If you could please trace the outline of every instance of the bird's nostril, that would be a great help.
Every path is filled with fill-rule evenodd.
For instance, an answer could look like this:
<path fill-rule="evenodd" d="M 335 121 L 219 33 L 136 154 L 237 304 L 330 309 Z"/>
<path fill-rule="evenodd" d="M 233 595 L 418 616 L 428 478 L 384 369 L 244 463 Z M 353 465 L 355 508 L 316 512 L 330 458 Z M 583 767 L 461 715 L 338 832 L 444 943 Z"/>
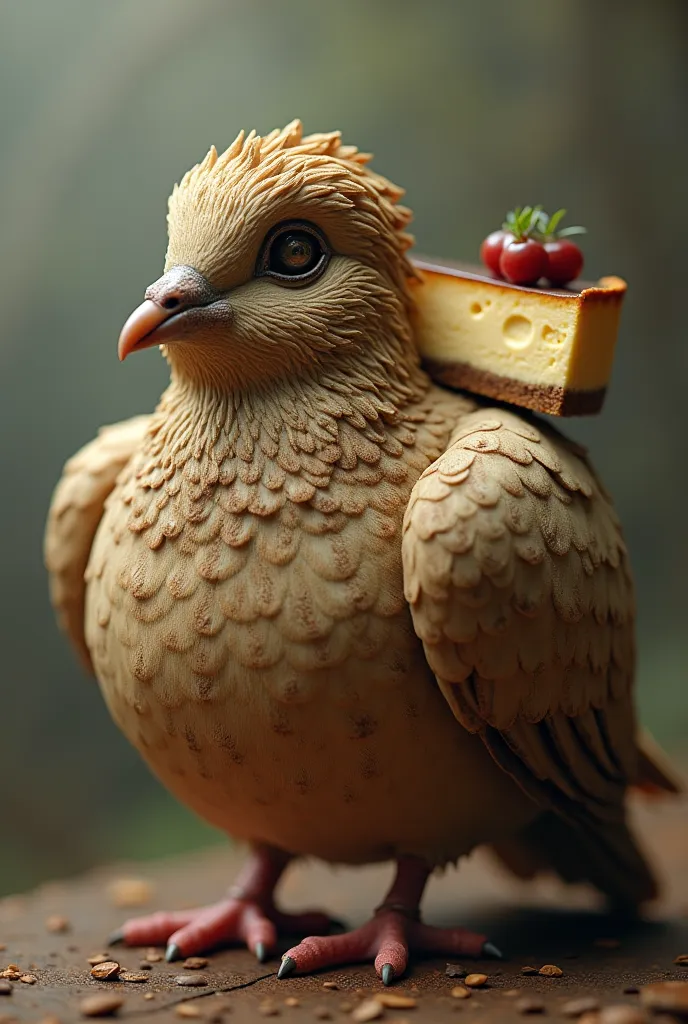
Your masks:
<path fill-rule="evenodd" d="M 164 309 L 169 310 L 173 310 L 177 308 L 180 304 L 180 300 L 178 296 L 172 296 L 167 297 L 163 300 L 161 304 Z"/>

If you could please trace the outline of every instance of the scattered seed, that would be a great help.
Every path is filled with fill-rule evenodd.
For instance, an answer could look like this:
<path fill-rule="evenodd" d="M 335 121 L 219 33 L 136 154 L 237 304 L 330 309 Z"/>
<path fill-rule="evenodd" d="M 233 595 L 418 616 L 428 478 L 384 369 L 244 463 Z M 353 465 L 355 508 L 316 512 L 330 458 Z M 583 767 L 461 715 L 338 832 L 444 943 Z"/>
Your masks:
<path fill-rule="evenodd" d="M 21 974 L 19 981 L 25 984 L 32 985 L 37 983 L 38 979 L 35 975 L 31 974 Z"/>
<path fill-rule="evenodd" d="M 153 963 L 162 962 L 164 959 L 164 953 L 161 951 L 153 947 L 151 947 L 146 951 L 145 958 L 148 962 Z"/>
<path fill-rule="evenodd" d="M 688 965 L 688 954 L 682 954 L 677 956 L 673 962 L 678 965 Z"/>
<path fill-rule="evenodd" d="M 534 966 L 527 965 L 521 968 L 521 973 L 525 975 L 534 975 L 539 973 L 539 969 Z"/>
<path fill-rule="evenodd" d="M 107 960 L 96 964 L 91 969 L 90 973 L 92 977 L 98 980 L 116 980 L 121 972 L 121 966 L 117 961 Z"/>
<path fill-rule="evenodd" d="M 0 951 L 5 951 L 7 947 L 5 943 L 0 943 Z"/>
<path fill-rule="evenodd" d="M 628 994 L 635 995 L 639 994 L 640 990 L 638 986 L 634 985 L 629 985 L 624 988 L 623 991 L 624 994 Z"/>
<path fill-rule="evenodd" d="M 93 954 L 87 958 L 87 962 L 92 966 L 93 966 L 107 962 L 111 960 L 111 956 L 107 953 L 101 952 L 102 953 Z"/>
<path fill-rule="evenodd" d="M 152 964 L 145 960 L 141 960 L 139 964 L 139 970 L 144 971 L 150 972 L 153 968 Z"/>
<path fill-rule="evenodd" d="M 198 1008 L 191 1003 L 185 1002 L 177 1005 L 175 1011 L 177 1017 L 188 1019 L 195 1018 L 199 1018 L 201 1014 Z"/>
<path fill-rule="evenodd" d="M 10 981 L 4 980 L 0 980 L 0 995 L 11 995 L 13 990 L 13 986 Z"/>
<path fill-rule="evenodd" d="M 352 1013 L 352 1018 L 360 1024 L 377 1019 L 384 1014 L 384 1007 L 376 998 L 367 999 L 356 1007 Z"/>
<path fill-rule="evenodd" d="M 539 970 L 537 974 L 548 977 L 559 977 L 563 976 L 563 970 L 558 966 L 551 964 L 545 964 Z"/>
<path fill-rule="evenodd" d="M 541 1001 L 530 997 L 526 997 L 518 1000 L 515 1005 L 517 1011 L 522 1014 L 532 1014 L 543 1013 L 545 1010 L 545 1004 Z"/>
<path fill-rule="evenodd" d="M 332 1013 L 328 1008 L 323 1006 L 319 1006 L 314 1009 L 314 1015 L 317 1019 L 324 1020 L 328 1020 L 332 1019 Z"/>
<path fill-rule="evenodd" d="M 0 978 L 2 978 L 11 981 L 18 981 L 23 973 L 16 964 L 10 964 L 7 968 L 0 973 Z"/>
<path fill-rule="evenodd" d="M 391 992 L 383 992 L 375 995 L 375 997 L 384 1007 L 392 1009 L 409 1009 L 417 1006 L 417 1000 L 411 997 Z"/>
<path fill-rule="evenodd" d="M 619 939 L 611 937 L 601 937 L 594 940 L 594 945 L 599 948 L 610 949 L 617 949 L 621 944 Z"/>
<path fill-rule="evenodd" d="M 516 988 L 515 989 L 511 989 L 503 992 L 504 997 L 512 998 L 521 995 L 521 990 Z"/>
<path fill-rule="evenodd" d="M 62 933 L 67 932 L 70 928 L 70 922 L 65 916 L 55 914 L 57 915 L 50 915 L 45 921 L 46 930 L 51 933 Z"/>
<path fill-rule="evenodd" d="M 331 980 L 323 982 L 323 989 L 330 990 L 339 990 L 339 986 L 337 982 Z"/>
<path fill-rule="evenodd" d="M 296 1007 L 300 1005 L 300 1000 L 296 997 L 292 996 L 288 997 L 284 1000 L 286 1006 L 291 1007 Z"/>
<path fill-rule="evenodd" d="M 53 1015 L 49 1015 L 40 1019 L 36 1024 L 62 1024 L 61 1020 L 57 1017 Z"/>
<path fill-rule="evenodd" d="M 661 1012 L 667 1011 L 685 1015 L 688 1010 L 688 981 L 664 981 L 641 986 L 640 993 L 641 1002 L 650 1009 Z"/>
<path fill-rule="evenodd" d="M 198 974 L 200 975 L 179 975 L 174 978 L 175 983 L 180 986 L 187 987 L 202 987 L 208 984 L 207 976 Z"/>
<path fill-rule="evenodd" d="M 149 881 L 138 878 L 122 878 L 113 880 L 108 887 L 109 899 L 114 906 L 121 907 L 137 907 L 148 903 L 152 898 L 154 889 Z"/>
<path fill-rule="evenodd" d="M 453 978 L 465 978 L 469 972 L 460 964 L 453 964 L 447 963 L 445 971 L 446 976 Z"/>
<path fill-rule="evenodd" d="M 353 1009 L 353 1005 L 351 1002 L 345 1001 L 339 1005 L 340 1012 L 345 1013 L 350 1013 Z"/>
<path fill-rule="evenodd" d="M 193 956 L 186 958 L 183 964 L 183 968 L 190 970 L 197 970 L 202 969 L 208 966 L 209 960 L 204 957 Z"/>
<path fill-rule="evenodd" d="M 463 985 L 452 988 L 451 992 L 451 996 L 456 999 L 466 999 L 470 998 L 472 994 L 470 990 Z"/>
<path fill-rule="evenodd" d="M 258 1012 L 264 1016 L 275 1016 L 280 1015 L 280 1009 L 273 1001 L 266 999 L 258 1005 Z"/>
<path fill-rule="evenodd" d="M 599 1024 L 645 1024 L 646 1020 L 645 1014 L 640 1010 L 634 1006 L 629 1006 L 625 1004 L 613 1004 L 603 1008 L 599 1013 L 596 1018 Z"/>
<path fill-rule="evenodd" d="M 79 1008 L 82 1015 L 88 1017 L 101 1017 L 114 1016 L 124 1003 L 124 999 L 116 995 L 112 995 L 103 993 L 99 993 L 88 997 L 81 1001 Z"/>
<path fill-rule="evenodd" d="M 583 997 L 576 999 L 570 1000 L 563 1004 L 561 1008 L 561 1012 L 564 1016 L 571 1017 L 579 1017 L 587 1013 L 593 1013 L 599 1010 L 599 1001 L 591 997 Z"/>
<path fill-rule="evenodd" d="M 466 975 L 465 981 L 465 985 L 472 988 L 475 987 L 482 987 L 488 982 L 488 975 L 477 973 Z"/>
<path fill-rule="evenodd" d="M 131 983 L 137 983 L 148 982 L 150 979 L 150 975 L 146 972 L 123 971 L 120 975 L 120 980 Z"/>

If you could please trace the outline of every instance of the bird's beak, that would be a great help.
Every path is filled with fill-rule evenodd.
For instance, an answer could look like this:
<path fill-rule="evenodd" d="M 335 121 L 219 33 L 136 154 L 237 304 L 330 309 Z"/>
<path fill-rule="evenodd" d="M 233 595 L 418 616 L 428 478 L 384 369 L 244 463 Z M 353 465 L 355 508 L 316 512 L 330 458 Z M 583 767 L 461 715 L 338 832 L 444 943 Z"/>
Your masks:
<path fill-rule="evenodd" d="M 172 341 L 183 336 L 189 328 L 187 311 L 211 304 L 219 297 L 206 278 L 190 266 L 175 266 L 147 289 L 144 300 L 128 317 L 119 336 L 118 347 L 119 359 L 123 361 L 132 351 L 138 351 Z"/>

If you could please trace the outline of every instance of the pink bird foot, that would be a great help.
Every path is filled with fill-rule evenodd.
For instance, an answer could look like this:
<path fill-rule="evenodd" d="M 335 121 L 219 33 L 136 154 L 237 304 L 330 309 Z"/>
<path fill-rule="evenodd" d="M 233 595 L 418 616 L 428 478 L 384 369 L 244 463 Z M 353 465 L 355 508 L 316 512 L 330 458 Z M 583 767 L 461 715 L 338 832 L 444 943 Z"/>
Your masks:
<path fill-rule="evenodd" d="M 309 911 L 298 914 L 283 913 L 275 907 L 273 896 L 275 886 L 291 857 L 273 848 L 260 847 L 255 849 L 227 899 L 212 905 L 181 912 L 160 912 L 126 921 L 120 930 L 110 936 L 110 944 L 122 942 L 129 946 L 166 945 L 166 961 L 172 961 L 225 945 L 244 943 L 262 963 L 274 949 L 280 933 L 326 935 L 334 924 L 327 915 L 318 911 Z"/>
<path fill-rule="evenodd" d="M 278 973 L 279 979 L 294 973 L 304 973 L 348 963 L 373 960 L 376 972 L 386 986 L 406 972 L 409 951 L 450 956 L 500 956 L 499 951 L 483 936 L 462 928 L 437 928 L 410 918 L 407 911 L 382 907 L 363 927 L 341 935 L 310 936 L 288 951 L 283 958 Z"/>
<path fill-rule="evenodd" d="M 418 906 L 429 873 L 426 866 L 416 858 L 406 857 L 399 861 L 396 879 L 384 903 L 377 909 L 373 918 L 360 928 L 345 934 L 306 938 L 284 955 L 278 973 L 278 978 L 348 963 L 373 960 L 376 972 L 386 986 L 407 971 L 409 951 L 439 955 L 501 958 L 501 953 L 486 937 L 462 928 L 439 928 L 421 923 Z"/>

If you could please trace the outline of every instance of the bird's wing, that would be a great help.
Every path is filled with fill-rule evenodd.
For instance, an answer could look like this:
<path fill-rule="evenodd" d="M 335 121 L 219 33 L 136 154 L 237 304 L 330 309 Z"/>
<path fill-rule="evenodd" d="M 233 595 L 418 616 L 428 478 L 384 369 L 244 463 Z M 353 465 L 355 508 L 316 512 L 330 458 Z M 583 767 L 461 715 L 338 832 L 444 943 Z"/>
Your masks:
<path fill-rule="evenodd" d="M 494 758 L 535 801 L 571 822 L 595 830 L 603 820 L 625 834 L 623 799 L 627 783 L 636 777 L 638 756 L 632 694 L 634 671 L 634 595 L 625 546 L 613 507 L 585 458 L 584 451 L 544 426 L 536 427 L 508 410 L 481 409 L 462 420 L 445 453 L 423 473 L 412 492 L 404 523 L 403 554 L 405 590 L 417 632 L 442 691 L 462 727 L 480 735 Z"/>
<path fill-rule="evenodd" d="M 44 558 L 50 577 L 51 599 L 61 626 L 73 644 L 86 668 L 92 672 L 91 658 L 84 637 L 85 572 L 95 534 L 103 512 L 105 499 L 112 490 L 120 472 L 128 462 L 143 436 L 150 421 L 150 416 L 139 416 L 115 425 L 102 428 L 97 437 L 73 456 L 66 464 L 51 503 L 44 540 Z"/>

